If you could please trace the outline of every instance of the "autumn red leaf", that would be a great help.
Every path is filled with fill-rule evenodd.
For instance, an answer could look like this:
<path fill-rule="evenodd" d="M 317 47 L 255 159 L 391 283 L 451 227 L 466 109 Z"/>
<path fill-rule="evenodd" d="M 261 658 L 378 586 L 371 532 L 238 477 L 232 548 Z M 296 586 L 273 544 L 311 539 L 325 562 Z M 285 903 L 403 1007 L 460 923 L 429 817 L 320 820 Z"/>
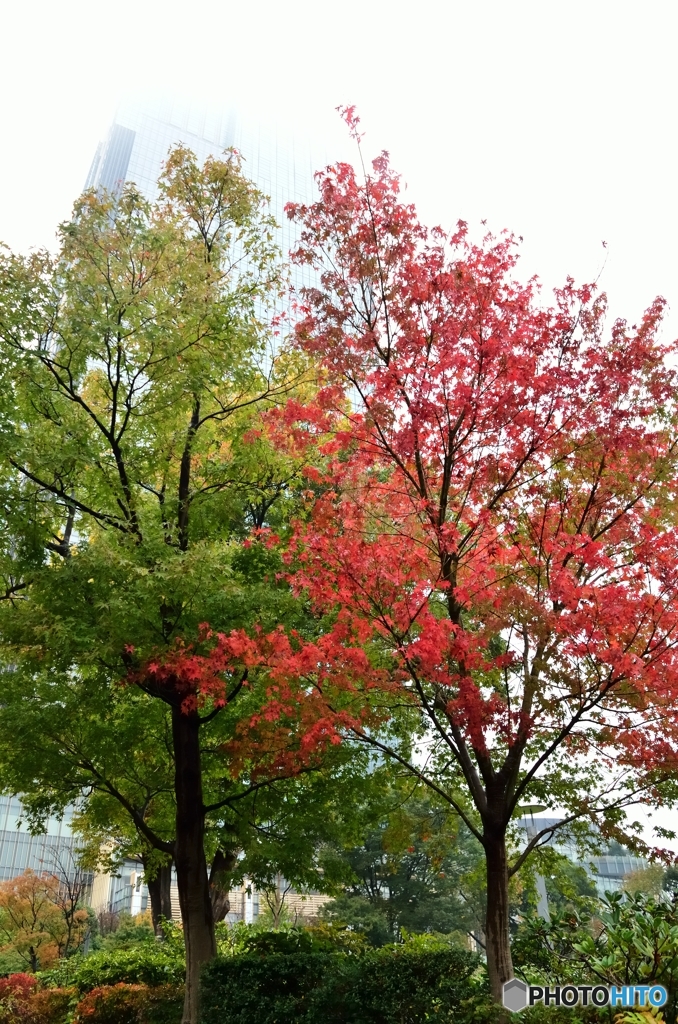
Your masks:
<path fill-rule="evenodd" d="M 506 840 L 521 804 L 535 802 L 557 808 L 564 828 L 594 821 L 604 834 L 625 839 L 623 809 L 639 800 L 658 804 L 678 764 L 678 538 L 675 521 L 678 486 L 674 346 L 659 339 L 664 300 L 652 302 L 636 328 L 619 320 L 606 329 L 606 301 L 592 286 L 567 281 L 547 304 L 536 279 L 519 281 L 517 242 L 507 233 L 475 241 L 463 221 L 451 232 L 425 228 L 401 195 L 400 180 L 382 154 L 364 180 L 345 162 L 318 174 L 319 202 L 287 207 L 301 230 L 295 260 L 315 267 L 318 284 L 300 297 L 297 341 L 319 366 L 323 386 L 311 404 L 291 403 L 268 417 L 271 430 L 288 450 L 321 452 L 309 461 L 308 515 L 298 522 L 287 560 L 290 583 L 308 598 L 322 628 L 322 642 L 313 641 L 306 673 L 331 710 L 340 692 L 351 693 L 353 720 L 347 728 L 398 760 L 448 802 L 481 841 L 488 865 L 487 953 L 494 997 L 512 974 L 508 927 L 508 881 L 532 850 L 553 835 L 549 826 L 511 859 Z M 413 760 L 361 721 L 361 704 L 383 720 L 395 703 L 416 708 L 427 724 L 428 761 Z M 351 133 L 357 135 L 355 110 L 345 113 Z M 298 649 L 289 669 L 299 668 L 304 650 Z"/>

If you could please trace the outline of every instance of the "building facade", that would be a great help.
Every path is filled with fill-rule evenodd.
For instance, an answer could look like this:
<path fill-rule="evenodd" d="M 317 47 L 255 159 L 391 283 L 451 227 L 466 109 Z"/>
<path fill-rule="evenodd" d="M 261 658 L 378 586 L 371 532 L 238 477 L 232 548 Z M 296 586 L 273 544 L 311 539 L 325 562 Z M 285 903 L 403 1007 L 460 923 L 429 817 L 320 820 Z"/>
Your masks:
<path fill-rule="evenodd" d="M 285 919 L 294 922 L 313 920 L 330 897 L 316 892 L 299 892 L 281 876 L 277 881 L 276 891 L 267 895 L 259 892 L 247 879 L 229 892 L 230 910 L 226 919 L 230 924 L 241 922 L 248 924 L 256 922 L 261 912 L 284 909 Z M 148 889 L 143 880 L 143 868 L 140 862 L 126 860 L 116 875 L 101 873 L 94 877 L 91 893 L 91 906 L 97 915 L 129 913 L 133 916 L 150 909 Z M 172 916 L 175 921 L 181 920 L 176 879 L 173 871 L 171 890 Z"/>
<path fill-rule="evenodd" d="M 76 852 L 77 842 L 71 831 L 73 809 L 68 807 L 62 819 L 49 818 L 45 834 L 30 835 L 22 818 L 22 808 L 20 800 L 13 796 L 0 796 L 0 881 L 6 881 L 29 870 L 39 873 L 46 872 L 57 874 L 71 871 L 77 860 Z"/>
<path fill-rule="evenodd" d="M 134 183 L 150 201 L 158 197 L 157 181 L 170 148 L 180 143 L 192 150 L 201 164 L 209 155 L 218 156 L 231 147 L 236 149 L 244 160 L 244 172 L 270 200 L 270 211 L 279 225 L 278 242 L 285 258 L 297 239 L 296 227 L 287 217 L 284 209 L 287 202 L 310 203 L 315 197 L 314 172 L 328 163 L 326 154 L 304 141 L 271 127 L 245 121 L 234 109 L 213 107 L 186 100 L 159 98 L 141 101 L 127 100 L 119 106 L 107 137 L 98 145 L 84 188 L 104 189 L 118 195 L 125 183 Z M 313 283 L 312 273 L 309 268 L 294 267 L 292 273 L 294 286 L 299 287 Z"/>
<path fill-rule="evenodd" d="M 596 854 L 582 855 L 574 842 L 567 839 L 560 839 L 557 831 L 550 843 L 557 851 L 585 870 L 601 896 L 607 892 L 621 890 L 626 876 L 633 872 L 648 868 L 648 862 L 632 853 L 617 843 L 611 843 L 602 851 Z M 562 819 L 547 817 L 539 817 L 527 816 L 520 823 L 525 831 L 528 841 L 545 828 L 555 824 Z"/>

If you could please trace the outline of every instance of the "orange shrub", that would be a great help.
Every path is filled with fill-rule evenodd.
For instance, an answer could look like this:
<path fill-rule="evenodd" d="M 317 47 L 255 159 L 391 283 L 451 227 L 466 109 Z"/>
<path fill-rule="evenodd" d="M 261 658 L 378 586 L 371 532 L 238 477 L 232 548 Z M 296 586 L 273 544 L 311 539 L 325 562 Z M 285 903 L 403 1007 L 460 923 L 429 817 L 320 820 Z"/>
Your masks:
<path fill-rule="evenodd" d="M 29 1012 L 28 1021 L 32 1024 L 66 1024 L 70 1010 L 78 991 L 74 988 L 55 988 L 36 991 L 29 997 L 28 1008 Z"/>
<path fill-rule="evenodd" d="M 0 1024 L 66 1024 L 69 1012 L 76 995 L 76 988 L 37 989 L 38 980 L 33 976 L 24 974 L 16 974 L 0 979 Z"/>
<path fill-rule="evenodd" d="M 37 988 L 37 979 L 34 975 L 23 973 L 15 973 L 0 979 L 0 1000 L 10 997 L 25 999 Z"/>
<path fill-rule="evenodd" d="M 0 1024 L 16 1024 L 30 1021 L 30 1014 L 29 1001 L 32 993 L 37 985 L 37 978 L 23 973 L 16 973 L 0 980 Z"/>
<path fill-rule="evenodd" d="M 173 985 L 151 986 L 136 984 L 119 983 L 111 986 L 103 986 L 93 989 L 82 998 L 77 1006 L 73 1024 L 180 1024 L 183 1002 L 183 987 Z"/>

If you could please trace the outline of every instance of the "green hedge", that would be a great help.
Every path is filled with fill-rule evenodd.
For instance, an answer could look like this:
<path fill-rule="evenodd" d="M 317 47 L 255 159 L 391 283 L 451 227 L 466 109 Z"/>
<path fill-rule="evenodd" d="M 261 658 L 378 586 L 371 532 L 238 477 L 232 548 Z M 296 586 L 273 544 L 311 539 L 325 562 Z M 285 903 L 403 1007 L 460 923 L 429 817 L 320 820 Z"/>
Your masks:
<path fill-rule="evenodd" d="M 304 949 L 308 936 L 249 936 L 246 951 L 222 956 L 207 965 L 203 975 L 203 1024 L 423 1024 L 434 1020 L 440 1024 L 484 1024 L 493 1020 L 478 956 L 435 942 L 409 942 L 376 950 L 323 948 L 318 940 Z M 177 987 L 183 982 L 184 962 L 179 949 L 160 944 L 130 950 L 99 950 L 86 956 L 76 956 L 39 975 L 43 987 L 68 987 L 80 995 L 82 1016 L 102 1024 L 128 1024 L 141 1013 L 139 985 L 173 993 L 165 1008 L 169 1020 L 178 1012 Z M 89 1000 L 84 995 L 98 989 Z"/>
<path fill-rule="evenodd" d="M 168 984 L 184 984 L 185 966 L 183 956 L 161 944 L 156 945 L 141 945 L 133 949 L 101 950 L 85 955 L 77 955 L 62 961 L 57 967 L 39 974 L 40 983 L 47 987 L 75 987 L 81 994 L 99 986 L 108 986 L 122 983 L 154 986 Z"/>
<path fill-rule="evenodd" d="M 431 1020 L 445 1024 L 464 1024 L 492 1019 L 483 985 L 475 976 L 479 962 L 476 956 L 457 949 L 409 950 L 404 946 L 371 950 L 359 956 L 331 953 L 245 955 L 219 958 L 207 965 L 203 975 L 202 1024 L 325 1024 L 419 1024 Z"/>

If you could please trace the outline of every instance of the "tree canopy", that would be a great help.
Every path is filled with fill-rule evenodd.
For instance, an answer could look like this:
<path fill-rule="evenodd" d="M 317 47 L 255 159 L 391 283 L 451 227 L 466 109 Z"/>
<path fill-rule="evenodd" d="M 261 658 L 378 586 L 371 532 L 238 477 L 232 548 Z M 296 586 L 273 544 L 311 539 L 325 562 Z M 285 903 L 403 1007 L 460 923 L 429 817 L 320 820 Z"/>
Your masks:
<path fill-rule="evenodd" d="M 463 221 L 452 232 L 423 226 L 383 153 L 363 179 L 346 163 L 318 175 L 319 201 L 287 208 L 301 229 L 293 259 L 312 268 L 317 284 L 296 297 L 293 347 L 273 340 L 271 310 L 281 293 L 283 275 L 266 204 L 232 152 L 199 166 L 188 149 L 171 151 L 153 204 L 128 185 L 119 197 L 87 192 L 61 229 L 59 254 L 0 255 L 0 632 L 4 693 L 0 713 L 1 785 L 23 793 L 32 822 L 86 793 L 79 825 L 94 849 L 108 837 L 145 858 L 149 881 L 176 866 L 186 949 L 185 1024 L 198 1024 L 198 971 L 216 952 L 214 919 L 224 915 L 228 881 L 246 872 L 270 887 L 278 875 L 329 888 L 353 871 L 354 894 L 382 914 L 392 935 L 427 913 L 475 934 L 479 906 L 459 908 L 459 873 L 442 838 L 449 831 L 479 843 L 485 868 L 485 942 L 493 997 L 511 975 L 510 881 L 557 833 L 613 839 L 646 850 L 626 812 L 638 801 L 657 805 L 675 800 L 678 751 L 678 462 L 676 346 L 660 339 L 664 300 L 656 299 L 633 327 L 620 320 L 607 327 L 605 297 L 568 279 L 547 303 L 536 279 L 520 282 L 516 239 L 506 233 L 475 240 Z M 411 802 L 408 844 L 393 858 L 374 814 L 373 790 L 388 773 L 382 759 L 430 791 L 419 831 Z M 559 809 L 529 838 L 516 822 L 534 804 Z M 351 108 L 344 115 L 355 138 L 359 124 Z"/>
<path fill-rule="evenodd" d="M 272 353 L 268 312 L 280 289 L 280 260 L 265 199 L 244 175 L 235 152 L 198 166 L 191 152 L 179 146 L 168 158 L 154 204 L 129 185 L 118 198 L 88 192 L 77 202 L 72 220 L 61 226 L 59 254 L 2 255 L 0 301 L 3 423 L 0 438 L 3 532 L 0 555 L 5 600 L 0 614 L 7 701 L 4 725 L 23 746 L 4 783 L 26 790 L 19 776 L 37 756 L 27 731 L 44 731 L 50 770 L 64 769 L 64 777 L 32 803 L 36 812 L 85 786 L 119 801 L 148 851 L 176 865 L 187 946 L 187 1020 L 196 1020 L 198 966 L 215 951 L 204 819 L 241 795 L 309 767 L 314 745 L 305 741 L 306 719 L 261 713 L 270 698 L 265 678 L 241 662 L 230 631 L 292 625 L 302 613 L 286 582 L 278 579 L 280 556 L 267 541 L 297 501 L 299 463 L 274 450 L 256 426 L 262 411 L 307 385 L 302 358 Z M 251 727 L 254 749 L 240 725 L 257 714 L 260 725 Z"/>
<path fill-rule="evenodd" d="M 605 328 L 605 297 L 570 280 L 545 304 L 537 281 L 519 282 L 517 244 L 509 234 L 474 241 L 463 221 L 451 232 L 426 229 L 400 195 L 400 182 L 383 154 L 362 181 L 351 166 L 341 163 L 319 175 L 320 200 L 309 206 L 289 205 L 302 234 L 294 259 L 314 267 L 319 284 L 303 293 L 297 332 L 300 348 L 321 365 L 326 383 L 311 403 L 288 402 L 277 423 L 282 451 L 321 450 L 325 464 L 309 468 L 316 486 L 290 547 L 289 578 L 323 623 L 322 640 L 299 650 L 296 664 L 332 708 L 341 692 L 387 717 L 409 706 L 425 726 L 418 757 L 355 718 L 347 727 L 426 783 L 460 815 L 485 850 L 488 893 L 488 966 L 495 999 L 510 976 L 508 881 L 528 856 L 557 829 L 598 826 L 605 835 L 639 844 L 623 810 L 639 800 L 654 803 L 675 797 L 678 607 L 675 506 L 677 463 L 675 346 L 659 336 L 664 301 L 657 298 L 633 327 L 622 321 Z M 505 840 L 524 801 L 557 806 L 562 814 L 510 860 Z M 349 109 L 346 119 L 357 136 L 356 116 Z"/>

